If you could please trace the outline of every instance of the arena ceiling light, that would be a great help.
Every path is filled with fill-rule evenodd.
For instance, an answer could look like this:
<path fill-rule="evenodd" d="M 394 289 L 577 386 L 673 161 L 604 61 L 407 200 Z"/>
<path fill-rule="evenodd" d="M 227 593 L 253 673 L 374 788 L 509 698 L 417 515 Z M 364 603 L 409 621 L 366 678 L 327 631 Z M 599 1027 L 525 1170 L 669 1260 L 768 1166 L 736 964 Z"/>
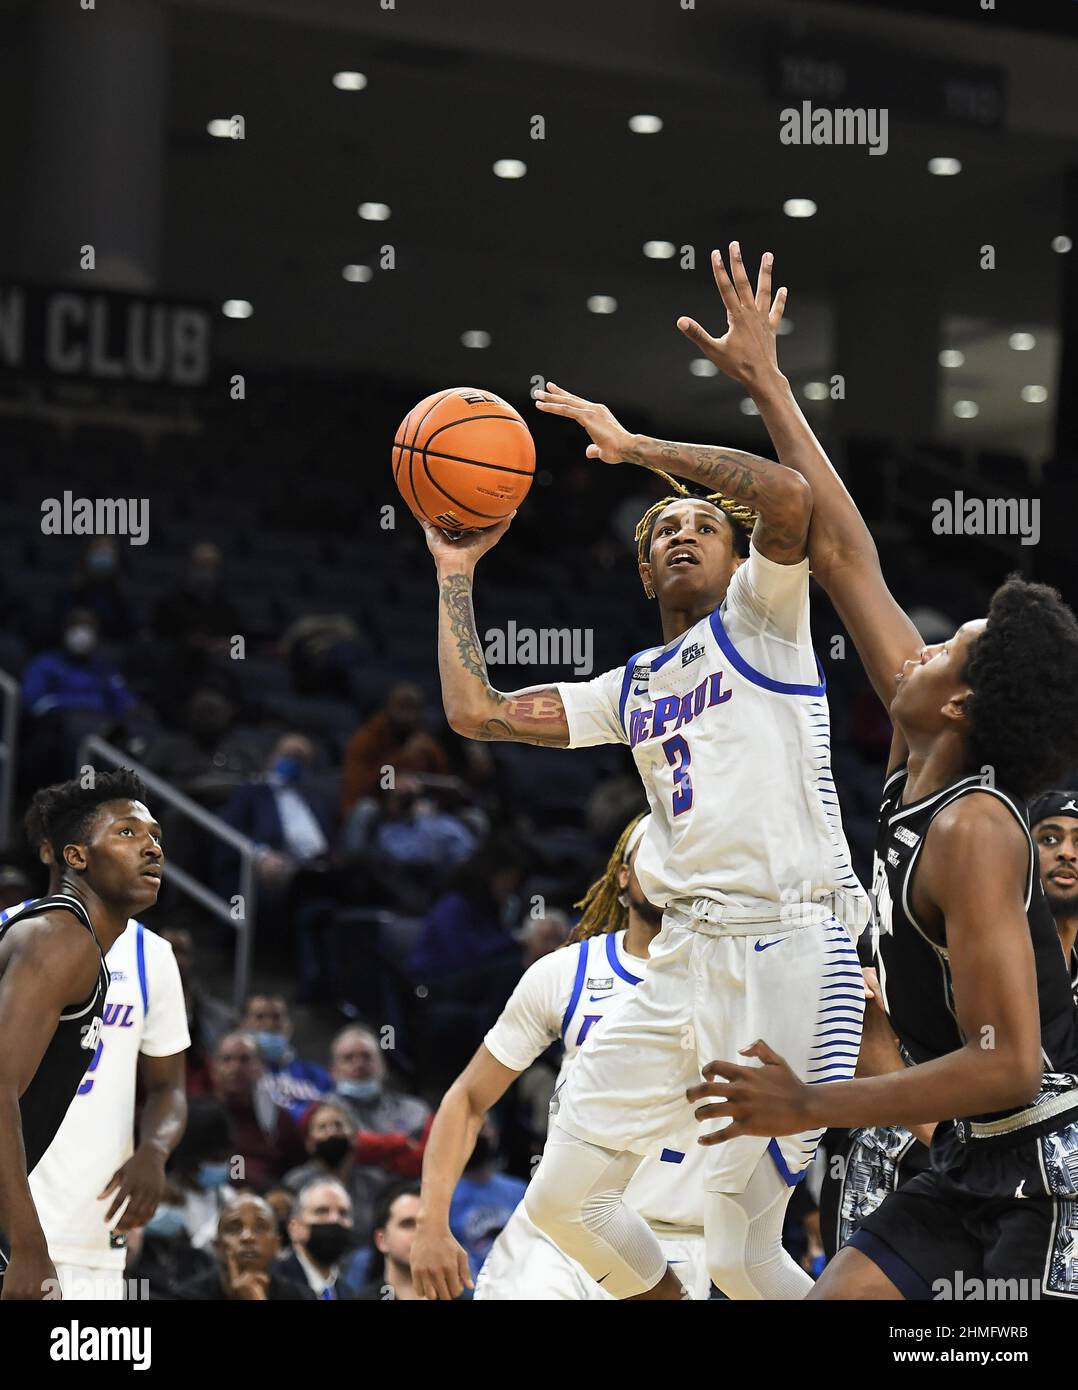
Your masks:
<path fill-rule="evenodd" d="M 695 376 L 702 377 L 712 377 L 718 374 L 718 367 L 707 358 L 696 358 L 691 361 L 689 365 L 689 369 Z"/>
<path fill-rule="evenodd" d="M 953 157 L 934 157 L 928 161 L 928 170 L 931 174 L 939 176 L 954 176 L 959 174 L 962 169 L 961 161 Z"/>
<path fill-rule="evenodd" d="M 1009 337 L 1008 342 L 1010 347 L 1016 351 L 1028 351 L 1033 349 L 1036 344 L 1036 340 L 1035 336 L 1027 332 L 1014 332 Z"/>
<path fill-rule="evenodd" d="M 596 314 L 612 314 L 617 310 L 618 304 L 616 298 L 608 295 L 591 295 L 587 301 L 587 309 Z"/>
<path fill-rule="evenodd" d="M 383 203 L 373 202 L 364 202 L 359 205 L 358 212 L 359 217 L 365 220 L 376 221 L 388 220 L 391 214 L 389 206 Z"/>
<path fill-rule="evenodd" d="M 956 349 L 946 349 L 941 351 L 938 356 L 939 365 L 945 368 L 951 369 L 958 368 L 964 365 L 965 361 L 965 357 L 964 353 Z"/>
<path fill-rule="evenodd" d="M 1059 254 L 1065 254 L 1071 251 L 1073 243 L 1070 237 L 1066 235 L 1058 235 L 1052 239 L 1051 246 L 1052 250 Z"/>
<path fill-rule="evenodd" d="M 1047 400 L 1048 396 L 1047 389 L 1041 385 L 1028 385 L 1023 387 L 1020 394 L 1023 402 L 1036 404 L 1043 403 Z"/>
<path fill-rule="evenodd" d="M 493 171 L 496 176 L 503 179 L 519 179 L 526 175 L 527 167 L 525 162 L 519 159 L 506 158 L 495 161 Z"/>
<path fill-rule="evenodd" d="M 660 259 L 672 258 L 676 253 L 676 248 L 673 242 L 656 240 L 645 242 L 643 249 L 644 255 L 649 258 Z"/>
<path fill-rule="evenodd" d="M 253 313 L 253 305 L 248 301 L 240 299 L 228 299 L 222 306 L 222 312 L 226 317 L 236 319 L 245 319 L 251 317 Z"/>
<path fill-rule="evenodd" d="M 354 283 L 366 283 L 372 279 L 373 272 L 369 266 L 358 264 L 349 264 L 343 267 L 342 274 L 346 281 Z"/>
<path fill-rule="evenodd" d="M 631 132 L 639 134 L 658 134 L 663 128 L 663 122 L 661 118 L 655 115 L 639 114 L 630 117 L 628 125 Z"/>
<path fill-rule="evenodd" d="M 961 419 L 971 419 L 976 417 L 979 413 L 979 407 L 975 402 L 968 400 L 960 400 L 955 402 L 952 408 L 954 415 Z"/>
<path fill-rule="evenodd" d="M 792 218 L 809 218 L 815 215 L 817 211 L 817 204 L 811 198 L 789 198 L 783 204 L 783 213 Z"/>
<path fill-rule="evenodd" d="M 355 71 L 340 71 L 334 74 L 332 81 L 335 88 L 344 91 L 356 91 L 363 90 L 367 85 L 367 78 L 363 73 Z"/>
<path fill-rule="evenodd" d="M 473 349 L 483 349 L 489 347 L 491 340 L 491 334 L 483 330 L 470 330 L 463 333 L 461 337 L 462 346 Z"/>

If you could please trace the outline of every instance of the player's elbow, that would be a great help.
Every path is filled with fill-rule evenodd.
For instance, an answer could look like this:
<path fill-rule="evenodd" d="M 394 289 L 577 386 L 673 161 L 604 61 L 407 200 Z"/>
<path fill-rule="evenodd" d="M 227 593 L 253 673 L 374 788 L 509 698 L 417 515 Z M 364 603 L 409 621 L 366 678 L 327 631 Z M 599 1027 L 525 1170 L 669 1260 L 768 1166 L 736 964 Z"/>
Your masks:
<path fill-rule="evenodd" d="M 1010 1055 L 1000 1057 L 998 1096 L 993 1096 L 993 1109 L 1001 1110 L 1029 1106 L 1035 1101 L 1041 1087 L 1043 1076 L 1043 1061 L 1038 1047 L 1015 1049 Z"/>
<path fill-rule="evenodd" d="M 784 531 L 807 532 L 813 509 L 813 493 L 810 483 L 799 473 L 787 468 L 782 468 L 776 481 L 773 501 L 768 507 L 768 521 L 773 524 L 781 525 Z"/>

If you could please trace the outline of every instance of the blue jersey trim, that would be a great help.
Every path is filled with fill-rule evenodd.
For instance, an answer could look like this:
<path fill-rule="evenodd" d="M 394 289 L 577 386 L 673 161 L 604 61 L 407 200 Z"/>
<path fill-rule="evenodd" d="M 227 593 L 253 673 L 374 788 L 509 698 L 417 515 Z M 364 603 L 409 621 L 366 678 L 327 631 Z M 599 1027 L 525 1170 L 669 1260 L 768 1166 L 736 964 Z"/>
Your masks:
<path fill-rule="evenodd" d="M 136 922 L 136 951 L 138 975 L 143 1005 L 144 1013 L 148 1010 L 148 988 L 145 955 L 144 928 L 142 922 Z"/>
<path fill-rule="evenodd" d="M 684 642 L 685 638 L 692 629 L 690 627 L 677 639 L 672 646 L 662 652 L 660 656 L 652 661 L 651 666 L 652 671 L 659 669 L 667 663 L 681 648 Z"/>
<path fill-rule="evenodd" d="M 820 684 L 815 686 L 780 682 L 756 670 L 744 659 L 733 644 L 724 627 L 718 607 L 710 616 L 711 627 L 717 642 L 729 662 L 744 678 L 761 687 L 777 693 L 819 697 L 826 694 L 826 679 L 819 658 L 814 652 Z"/>
<path fill-rule="evenodd" d="M 619 701 L 619 719 L 628 737 L 628 732 L 625 722 L 625 710 L 630 688 L 633 682 L 632 673 L 639 659 L 653 648 L 648 648 L 640 651 L 633 655 L 625 666 Z"/>
<path fill-rule="evenodd" d="M 615 933 L 611 932 L 606 935 L 606 951 L 608 959 L 616 974 L 631 984 L 636 985 L 641 982 L 642 977 L 634 975 L 623 966 L 618 955 L 615 938 Z"/>
<path fill-rule="evenodd" d="M 791 1173 L 787 1166 L 776 1138 L 772 1138 L 766 1148 L 774 1163 L 779 1174 L 788 1186 L 794 1186 L 803 1180 L 807 1172 L 807 1166 L 795 1175 Z"/>
<path fill-rule="evenodd" d="M 846 1242 L 846 1246 L 857 1249 L 875 1264 L 895 1286 L 907 1301 L 930 1301 L 934 1299 L 933 1288 L 882 1239 L 873 1232 L 861 1228 L 854 1232 Z"/>
<path fill-rule="evenodd" d="M 580 999 L 587 971 L 589 940 L 585 939 L 579 943 L 579 950 L 577 967 L 572 992 L 568 1006 L 563 1017 L 561 1028 L 561 1037 L 564 1042 L 571 1019 Z"/>

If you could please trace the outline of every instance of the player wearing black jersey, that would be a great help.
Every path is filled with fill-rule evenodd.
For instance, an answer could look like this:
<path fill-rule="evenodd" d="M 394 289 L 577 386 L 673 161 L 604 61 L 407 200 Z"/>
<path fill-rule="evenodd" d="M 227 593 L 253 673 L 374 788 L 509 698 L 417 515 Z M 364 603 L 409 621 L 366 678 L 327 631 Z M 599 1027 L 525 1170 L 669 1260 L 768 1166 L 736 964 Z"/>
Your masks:
<path fill-rule="evenodd" d="M 14 914 L 0 928 L 0 1271 L 3 1299 L 42 1299 L 59 1287 L 26 1179 L 51 1142 L 96 1050 L 109 978 L 104 956 L 134 916 L 141 915 L 158 900 L 163 859 L 160 828 L 146 809 L 141 781 L 127 769 L 95 775 L 93 787 L 84 787 L 78 779 L 50 788 L 40 802 L 41 819 L 56 863 L 62 866 L 59 891 Z"/>
<path fill-rule="evenodd" d="M 828 592 L 896 726 L 877 850 L 880 984 L 896 1036 L 918 1066 L 826 1085 L 803 1084 L 762 1039 L 743 1051 L 759 1065 L 711 1062 L 689 1099 L 718 1098 L 697 1110 L 698 1119 L 731 1121 L 701 1143 L 722 1143 L 740 1134 L 783 1135 L 814 1126 L 911 1125 L 938 1121 L 932 1140 L 932 1169 L 890 1196 L 830 1264 L 810 1297 L 834 1298 L 930 1297 L 959 1277 L 1037 1281 L 1040 1296 L 1078 1297 L 1078 1024 L 1056 932 L 1039 882 L 1024 802 L 1078 762 L 1078 622 L 1053 590 L 1012 578 L 994 594 L 987 618 L 964 624 L 950 641 L 926 648 L 883 581 L 874 542 L 849 495 L 815 439 L 777 367 L 775 335 L 786 292 L 772 306 L 770 257 L 765 257 L 755 297 L 734 244 L 731 281 L 716 254 L 715 273 L 729 318 L 729 332 L 717 341 L 686 319 L 681 330 L 752 395 L 783 463 L 804 473 L 816 498 L 808 552 L 815 576 Z M 855 992 L 858 978 L 835 981 L 837 1020 L 843 992 Z"/>

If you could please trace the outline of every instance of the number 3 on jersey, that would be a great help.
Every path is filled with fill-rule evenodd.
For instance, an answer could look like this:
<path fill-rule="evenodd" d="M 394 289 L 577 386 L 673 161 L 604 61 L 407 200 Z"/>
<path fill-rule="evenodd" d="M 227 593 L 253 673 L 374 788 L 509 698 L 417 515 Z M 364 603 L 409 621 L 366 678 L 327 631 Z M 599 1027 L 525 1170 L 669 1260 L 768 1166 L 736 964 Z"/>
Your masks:
<path fill-rule="evenodd" d="M 662 743 L 662 748 L 667 761 L 672 766 L 675 785 L 672 803 L 674 816 L 679 815 L 691 808 L 693 801 L 693 791 L 691 778 L 688 770 L 691 763 L 691 754 L 685 738 L 679 734 Z"/>

